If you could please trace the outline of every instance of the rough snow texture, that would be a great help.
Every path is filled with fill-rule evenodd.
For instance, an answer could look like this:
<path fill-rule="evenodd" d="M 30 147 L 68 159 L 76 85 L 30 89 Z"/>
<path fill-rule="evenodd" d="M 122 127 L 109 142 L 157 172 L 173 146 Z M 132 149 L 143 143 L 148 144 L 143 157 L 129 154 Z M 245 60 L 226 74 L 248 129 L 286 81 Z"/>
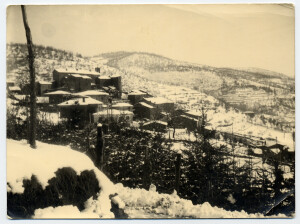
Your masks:
<path fill-rule="evenodd" d="M 7 191 L 15 193 L 23 193 L 24 190 L 23 185 L 23 179 L 30 179 L 32 175 L 36 176 L 43 188 L 45 188 L 48 184 L 48 180 L 55 177 L 55 172 L 60 168 L 67 167 L 71 167 L 76 171 L 78 176 L 83 170 L 93 170 L 95 173 L 98 180 L 101 191 L 97 199 L 95 200 L 89 199 L 86 203 L 86 212 L 97 214 L 97 217 L 108 218 L 114 218 L 114 214 L 110 212 L 111 206 L 111 202 L 109 198 L 110 194 L 115 193 L 115 189 L 113 184 L 101 171 L 96 168 L 91 160 L 87 156 L 82 153 L 75 151 L 68 147 L 64 146 L 53 145 L 37 142 L 37 149 L 33 149 L 24 141 L 18 141 L 7 139 L 7 182 L 8 184 Z M 47 213 L 52 211 L 44 209 Z M 35 214 L 41 217 L 41 213 Z M 66 212 L 65 217 L 70 216 Z M 84 218 L 86 218 L 86 214 L 83 214 Z M 68 212 L 70 209 L 68 206 L 67 208 Z"/>
<path fill-rule="evenodd" d="M 123 184 L 118 184 L 116 185 L 119 196 L 125 203 L 125 211 L 129 216 L 129 218 L 262 218 L 266 217 L 262 214 L 257 213 L 255 214 L 249 214 L 243 211 L 239 212 L 240 211 L 227 211 L 221 208 L 211 206 L 208 202 L 198 205 L 193 205 L 190 200 L 181 199 L 176 193 L 176 190 L 172 195 L 166 194 L 160 194 L 152 190 L 148 191 L 144 189 L 133 189 L 121 186 Z M 233 202 L 234 202 L 234 198 L 230 198 Z M 278 217 L 285 217 L 283 216 L 275 216 Z"/>
<path fill-rule="evenodd" d="M 35 214 L 34 214 L 33 218 L 38 219 L 67 219 L 65 218 L 72 219 L 82 219 L 87 218 L 85 219 L 92 218 L 99 218 L 99 217 L 96 213 L 84 211 L 80 212 L 76 206 L 70 205 L 65 205 L 67 206 L 49 207 L 43 209 L 39 209 L 35 210 Z"/>

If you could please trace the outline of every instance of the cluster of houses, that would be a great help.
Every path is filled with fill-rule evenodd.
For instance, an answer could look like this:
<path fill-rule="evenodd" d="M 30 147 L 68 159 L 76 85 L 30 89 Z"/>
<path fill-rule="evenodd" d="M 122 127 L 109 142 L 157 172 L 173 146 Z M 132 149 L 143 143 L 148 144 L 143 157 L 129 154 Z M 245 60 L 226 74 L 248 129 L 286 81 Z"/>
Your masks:
<path fill-rule="evenodd" d="M 53 69 L 53 82 L 38 81 L 36 83 L 37 104 L 47 112 L 59 111 L 60 118 L 65 118 L 74 123 L 82 126 L 87 123 L 96 122 L 117 122 L 122 120 L 128 124 L 132 124 L 133 120 L 136 119 L 142 122 L 141 128 L 160 131 L 166 130 L 170 120 L 171 115 L 175 110 L 174 102 L 161 97 L 154 97 L 148 93 L 142 90 L 134 90 L 130 92 L 122 92 L 122 85 L 121 76 L 117 75 L 107 76 L 100 74 L 100 68 L 95 68 L 95 71 L 90 71 L 66 69 Z M 15 86 L 15 82 L 7 81 L 7 89 L 9 96 L 19 104 L 28 105 L 30 89 L 29 85 Z M 185 123 L 187 120 L 195 125 L 199 121 L 192 116 L 183 113 L 179 115 Z"/>
<path fill-rule="evenodd" d="M 41 109 L 47 112 L 59 112 L 59 116 L 68 120 L 69 123 L 81 127 L 88 123 L 97 123 L 124 122 L 129 125 L 138 124 L 138 128 L 148 131 L 162 132 L 166 133 L 174 128 L 173 135 L 177 129 L 192 131 L 200 124 L 203 114 L 198 110 L 187 110 L 179 109 L 175 105 L 173 101 L 160 97 L 155 97 L 143 90 L 133 90 L 129 92 L 122 91 L 122 87 L 121 76 L 116 75 L 110 76 L 105 76 L 100 73 L 100 69 L 96 67 L 95 72 L 63 69 L 55 69 L 53 72 L 53 82 L 38 81 L 36 85 L 37 103 Z M 15 103 L 25 105 L 29 103 L 29 85 L 16 86 L 15 82 L 7 81 L 7 89 L 8 95 Z M 231 133 L 228 138 L 234 138 L 238 141 L 253 145 L 260 148 L 266 146 L 267 141 L 260 139 L 250 138 Z M 216 134 L 226 137 L 226 132 L 220 132 Z"/>

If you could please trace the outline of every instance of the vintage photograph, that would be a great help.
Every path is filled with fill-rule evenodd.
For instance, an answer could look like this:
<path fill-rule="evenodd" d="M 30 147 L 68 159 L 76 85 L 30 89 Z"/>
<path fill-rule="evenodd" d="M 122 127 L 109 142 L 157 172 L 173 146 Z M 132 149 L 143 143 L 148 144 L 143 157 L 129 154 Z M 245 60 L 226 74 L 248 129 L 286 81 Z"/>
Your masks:
<path fill-rule="evenodd" d="M 293 4 L 165 4 L 99 5 L 9 5 L 6 10 L 6 105 L 7 219 L 181 219 L 260 218 L 295 218 L 295 12 Z"/>

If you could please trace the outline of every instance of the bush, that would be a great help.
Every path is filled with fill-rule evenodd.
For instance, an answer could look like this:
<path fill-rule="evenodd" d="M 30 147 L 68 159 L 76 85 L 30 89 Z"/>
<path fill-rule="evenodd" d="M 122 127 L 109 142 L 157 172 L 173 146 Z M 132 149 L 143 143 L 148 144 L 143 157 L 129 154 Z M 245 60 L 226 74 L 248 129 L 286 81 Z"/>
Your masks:
<path fill-rule="evenodd" d="M 98 181 L 94 172 L 86 170 L 79 175 L 70 167 L 64 167 L 56 171 L 56 177 L 54 177 L 48 181 L 49 184 L 44 190 L 35 175 L 33 175 L 30 180 L 23 180 L 24 193 L 23 194 L 8 192 L 7 195 L 7 207 L 8 215 L 13 218 L 31 218 L 37 208 L 45 208 L 50 206 L 54 207 L 66 205 L 72 205 L 77 206 L 80 211 L 84 209 L 84 202 L 91 197 L 96 198 L 97 194 L 100 190 Z"/>

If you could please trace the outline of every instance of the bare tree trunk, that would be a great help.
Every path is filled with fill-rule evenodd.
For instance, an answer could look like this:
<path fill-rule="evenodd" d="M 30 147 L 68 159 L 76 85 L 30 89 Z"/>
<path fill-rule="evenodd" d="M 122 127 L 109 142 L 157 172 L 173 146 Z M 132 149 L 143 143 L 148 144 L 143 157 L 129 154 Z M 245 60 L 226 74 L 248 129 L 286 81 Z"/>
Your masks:
<path fill-rule="evenodd" d="M 34 58 L 33 45 L 32 41 L 31 32 L 28 24 L 26 12 L 25 7 L 24 5 L 21 5 L 23 20 L 25 30 L 26 34 L 28 53 L 28 57 L 30 76 L 30 120 L 29 124 L 30 128 L 29 133 L 29 144 L 30 144 L 32 148 L 36 148 L 36 92 L 35 77 Z"/>
<path fill-rule="evenodd" d="M 101 170 L 103 170 L 104 160 L 104 142 L 103 133 L 102 124 L 98 124 L 97 129 L 97 136 L 96 153 L 96 166 Z"/>

